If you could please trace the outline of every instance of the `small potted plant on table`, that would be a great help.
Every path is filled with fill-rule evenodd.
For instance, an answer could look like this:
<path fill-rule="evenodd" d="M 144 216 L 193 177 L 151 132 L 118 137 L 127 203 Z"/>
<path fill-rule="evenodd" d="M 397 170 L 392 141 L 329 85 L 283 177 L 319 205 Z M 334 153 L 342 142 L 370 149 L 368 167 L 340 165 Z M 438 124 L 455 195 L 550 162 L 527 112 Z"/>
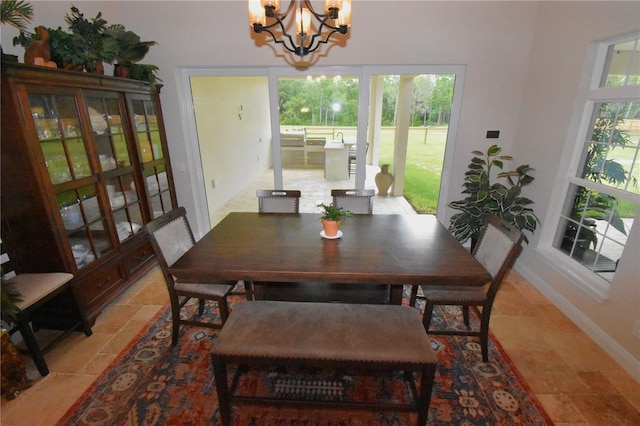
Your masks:
<path fill-rule="evenodd" d="M 339 228 L 343 220 L 354 215 L 352 212 L 343 208 L 335 206 L 334 204 L 327 204 L 321 203 L 317 206 L 323 208 L 321 219 L 323 227 L 323 232 L 321 235 L 325 238 L 339 238 L 341 235 Z"/>

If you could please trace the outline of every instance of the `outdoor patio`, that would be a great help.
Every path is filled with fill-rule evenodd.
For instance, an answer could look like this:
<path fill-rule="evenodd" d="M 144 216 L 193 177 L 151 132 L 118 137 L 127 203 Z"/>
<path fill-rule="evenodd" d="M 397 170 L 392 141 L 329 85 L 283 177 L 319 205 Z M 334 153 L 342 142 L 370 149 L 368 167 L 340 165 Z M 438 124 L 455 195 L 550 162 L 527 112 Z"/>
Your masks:
<path fill-rule="evenodd" d="M 307 213 L 320 212 L 317 204 L 323 202 L 331 202 L 331 189 L 350 189 L 354 187 L 355 178 L 339 181 L 332 181 L 324 179 L 324 170 L 320 168 L 312 168 L 310 169 L 287 169 L 283 170 L 284 189 L 293 189 L 300 190 L 302 194 L 300 201 L 300 212 Z M 216 224 L 231 211 L 258 211 L 258 202 L 256 196 L 256 189 L 270 189 L 274 187 L 273 170 L 270 169 L 244 189 L 212 215 L 212 225 Z M 417 214 L 413 208 L 404 197 L 381 196 L 375 195 L 373 210 L 374 214 Z M 381 169 L 377 166 L 368 166 L 366 174 L 365 188 L 376 189 L 374 178 Z"/>

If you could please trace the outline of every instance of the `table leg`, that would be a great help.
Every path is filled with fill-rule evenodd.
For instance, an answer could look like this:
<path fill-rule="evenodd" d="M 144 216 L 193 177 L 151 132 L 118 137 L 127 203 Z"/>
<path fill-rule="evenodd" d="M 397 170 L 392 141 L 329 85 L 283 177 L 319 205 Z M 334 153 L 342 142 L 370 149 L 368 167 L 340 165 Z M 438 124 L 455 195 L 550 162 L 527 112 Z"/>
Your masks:
<path fill-rule="evenodd" d="M 391 285 L 390 304 L 395 305 L 401 305 L 402 303 L 403 289 L 403 285 Z"/>
<path fill-rule="evenodd" d="M 224 426 L 229 426 L 231 423 L 231 419 L 230 400 L 228 390 L 226 363 L 220 359 L 216 354 L 212 354 L 212 361 L 215 381 L 222 424 Z"/>

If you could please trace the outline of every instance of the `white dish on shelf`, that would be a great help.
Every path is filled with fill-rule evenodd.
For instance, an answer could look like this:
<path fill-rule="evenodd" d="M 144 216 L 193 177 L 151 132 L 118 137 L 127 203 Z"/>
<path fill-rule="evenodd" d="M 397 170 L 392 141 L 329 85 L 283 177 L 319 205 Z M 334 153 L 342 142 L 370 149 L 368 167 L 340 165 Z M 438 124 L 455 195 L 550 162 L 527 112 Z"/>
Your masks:
<path fill-rule="evenodd" d="M 116 192 L 110 199 L 110 203 L 112 208 L 116 208 L 124 206 L 125 202 L 125 199 L 121 192 Z"/>
<path fill-rule="evenodd" d="M 89 249 L 83 245 L 81 244 L 76 244 L 71 247 L 74 258 L 76 262 L 77 263 L 82 262 L 86 257 L 89 253 Z"/>
<path fill-rule="evenodd" d="M 323 229 L 320 233 L 321 237 L 325 239 L 337 239 L 341 238 L 343 234 L 342 231 L 338 230 L 337 234 L 334 236 L 328 236 L 326 235 L 324 230 Z"/>

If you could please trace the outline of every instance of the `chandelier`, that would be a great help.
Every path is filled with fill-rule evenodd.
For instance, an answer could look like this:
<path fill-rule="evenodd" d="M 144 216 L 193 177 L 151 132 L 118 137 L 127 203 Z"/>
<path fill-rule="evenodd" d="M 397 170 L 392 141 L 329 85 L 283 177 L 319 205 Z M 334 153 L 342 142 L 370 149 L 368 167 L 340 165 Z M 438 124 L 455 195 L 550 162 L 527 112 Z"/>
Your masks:
<path fill-rule="evenodd" d="M 289 51 L 303 57 L 316 50 L 322 44 L 327 44 L 334 33 L 347 34 L 351 19 L 351 0 L 324 0 L 324 13 L 317 13 L 309 0 L 291 0 L 287 10 L 280 13 L 280 0 L 249 0 L 249 15 L 250 23 L 255 33 L 266 32 L 272 36 L 275 43 L 281 44 Z M 295 21 L 286 19 L 295 11 Z M 312 16 L 317 21 L 312 26 Z M 287 32 L 295 30 L 295 36 Z M 317 28 L 317 33 L 310 33 Z"/>

